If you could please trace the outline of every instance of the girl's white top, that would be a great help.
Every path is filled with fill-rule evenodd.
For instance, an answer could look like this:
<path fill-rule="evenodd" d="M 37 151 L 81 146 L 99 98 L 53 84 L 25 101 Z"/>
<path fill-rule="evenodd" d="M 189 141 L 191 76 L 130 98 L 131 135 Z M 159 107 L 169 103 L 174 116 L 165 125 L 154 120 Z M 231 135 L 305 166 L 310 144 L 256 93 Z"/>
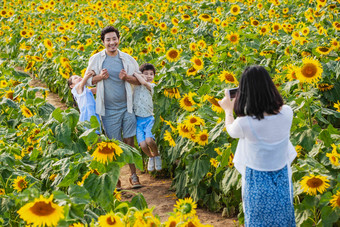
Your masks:
<path fill-rule="evenodd" d="M 232 124 L 227 126 L 227 131 L 232 138 L 239 138 L 238 144 L 233 161 L 236 169 L 245 177 L 245 171 L 247 166 L 258 171 L 275 171 L 281 169 L 286 165 L 290 166 L 291 163 L 295 158 L 297 154 L 294 147 L 289 139 L 293 116 L 292 110 L 288 105 L 283 105 L 280 112 L 276 115 L 264 116 L 264 119 L 259 120 L 250 116 L 238 117 Z"/>

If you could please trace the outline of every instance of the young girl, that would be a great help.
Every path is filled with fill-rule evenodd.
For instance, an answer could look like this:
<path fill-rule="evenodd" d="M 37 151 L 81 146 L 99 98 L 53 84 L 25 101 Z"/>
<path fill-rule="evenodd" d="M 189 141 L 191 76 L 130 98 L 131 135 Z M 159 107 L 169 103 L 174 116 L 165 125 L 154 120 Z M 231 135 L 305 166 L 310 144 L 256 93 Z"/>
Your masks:
<path fill-rule="evenodd" d="M 236 169 L 242 174 L 242 195 L 245 218 L 245 226 L 296 226 L 295 222 L 293 202 L 293 194 L 291 164 L 297 154 L 289 139 L 293 115 L 292 109 L 288 106 L 283 104 L 283 100 L 265 68 L 258 66 L 252 66 L 245 69 L 240 80 L 239 90 L 236 94 L 236 99 L 230 100 L 228 91 L 225 91 L 225 97 L 219 103 L 225 111 L 225 122 L 227 131 L 230 136 L 234 138 L 240 138 L 238 144 L 233 162 Z M 233 109 L 237 117 L 234 121 Z"/>
<path fill-rule="evenodd" d="M 133 106 L 137 121 L 137 128 L 136 133 L 137 141 L 142 150 L 149 158 L 147 167 L 148 171 L 154 171 L 155 169 L 159 172 L 162 168 L 162 163 L 161 158 L 158 151 L 157 145 L 155 142 L 155 138 L 151 131 L 154 124 L 153 109 L 152 95 L 155 84 L 150 83 L 153 81 L 155 74 L 155 68 L 152 64 L 146 63 L 140 66 L 140 70 L 143 74 L 134 73 L 134 75 L 138 80 L 142 84 L 135 87 L 134 93 Z"/>
<path fill-rule="evenodd" d="M 69 78 L 68 83 L 69 88 L 72 89 L 71 92 L 74 98 L 77 103 L 80 113 L 79 121 L 83 122 L 84 121 L 90 121 L 91 116 L 96 116 L 98 120 L 99 124 L 100 123 L 100 119 L 98 115 L 97 113 L 96 115 L 95 100 L 93 94 L 96 92 L 95 88 L 91 89 L 91 90 L 85 87 L 86 82 L 90 77 L 95 75 L 94 71 L 89 71 L 83 78 L 77 75 L 74 75 Z"/>

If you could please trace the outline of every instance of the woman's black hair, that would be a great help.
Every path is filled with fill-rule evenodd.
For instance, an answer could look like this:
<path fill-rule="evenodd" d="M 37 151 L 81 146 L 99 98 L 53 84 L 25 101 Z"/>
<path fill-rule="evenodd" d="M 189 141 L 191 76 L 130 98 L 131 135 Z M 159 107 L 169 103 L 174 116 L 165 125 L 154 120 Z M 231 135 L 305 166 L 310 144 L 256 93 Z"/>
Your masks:
<path fill-rule="evenodd" d="M 237 92 L 234 106 L 234 110 L 237 116 L 253 116 L 260 120 L 264 118 L 264 112 L 268 114 L 277 114 L 283 104 L 283 100 L 266 69 L 264 67 L 255 65 L 246 68 L 242 74 L 240 81 L 239 87 L 239 91 Z"/>

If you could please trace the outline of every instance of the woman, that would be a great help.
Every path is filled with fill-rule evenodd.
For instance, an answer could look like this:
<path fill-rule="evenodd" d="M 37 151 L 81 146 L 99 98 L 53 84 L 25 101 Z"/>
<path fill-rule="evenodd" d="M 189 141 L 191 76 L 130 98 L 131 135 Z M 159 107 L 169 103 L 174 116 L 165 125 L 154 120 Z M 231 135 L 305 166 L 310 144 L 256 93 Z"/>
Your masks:
<path fill-rule="evenodd" d="M 283 100 L 271 79 L 266 69 L 261 66 L 252 66 L 245 69 L 240 80 L 239 90 L 236 95 L 235 99 L 230 100 L 228 91 L 225 92 L 225 96 L 219 103 L 225 111 L 225 122 L 227 131 L 230 136 L 234 138 L 239 138 L 238 144 L 233 162 L 236 168 L 242 174 L 242 194 L 245 219 L 245 226 L 295 226 L 295 222 L 293 202 L 293 190 L 291 176 L 292 175 L 290 165 L 296 156 L 296 152 L 289 139 L 290 131 L 293 115 L 292 109 L 288 106 L 283 104 Z M 233 110 L 234 110 L 237 117 L 234 121 Z"/>

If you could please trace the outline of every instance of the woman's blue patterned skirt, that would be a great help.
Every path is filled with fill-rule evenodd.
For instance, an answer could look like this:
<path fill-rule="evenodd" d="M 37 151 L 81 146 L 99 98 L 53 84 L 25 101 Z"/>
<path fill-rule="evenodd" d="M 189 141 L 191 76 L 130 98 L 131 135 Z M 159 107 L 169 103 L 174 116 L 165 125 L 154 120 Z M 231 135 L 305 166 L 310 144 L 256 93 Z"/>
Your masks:
<path fill-rule="evenodd" d="M 295 222 L 294 207 L 292 203 L 291 194 L 293 194 L 292 184 L 289 184 L 288 169 L 286 165 L 283 169 L 276 171 L 258 171 L 247 167 L 245 177 L 245 186 L 243 190 L 243 196 L 245 219 L 245 226 L 248 227 L 288 227 L 296 226 Z"/>

